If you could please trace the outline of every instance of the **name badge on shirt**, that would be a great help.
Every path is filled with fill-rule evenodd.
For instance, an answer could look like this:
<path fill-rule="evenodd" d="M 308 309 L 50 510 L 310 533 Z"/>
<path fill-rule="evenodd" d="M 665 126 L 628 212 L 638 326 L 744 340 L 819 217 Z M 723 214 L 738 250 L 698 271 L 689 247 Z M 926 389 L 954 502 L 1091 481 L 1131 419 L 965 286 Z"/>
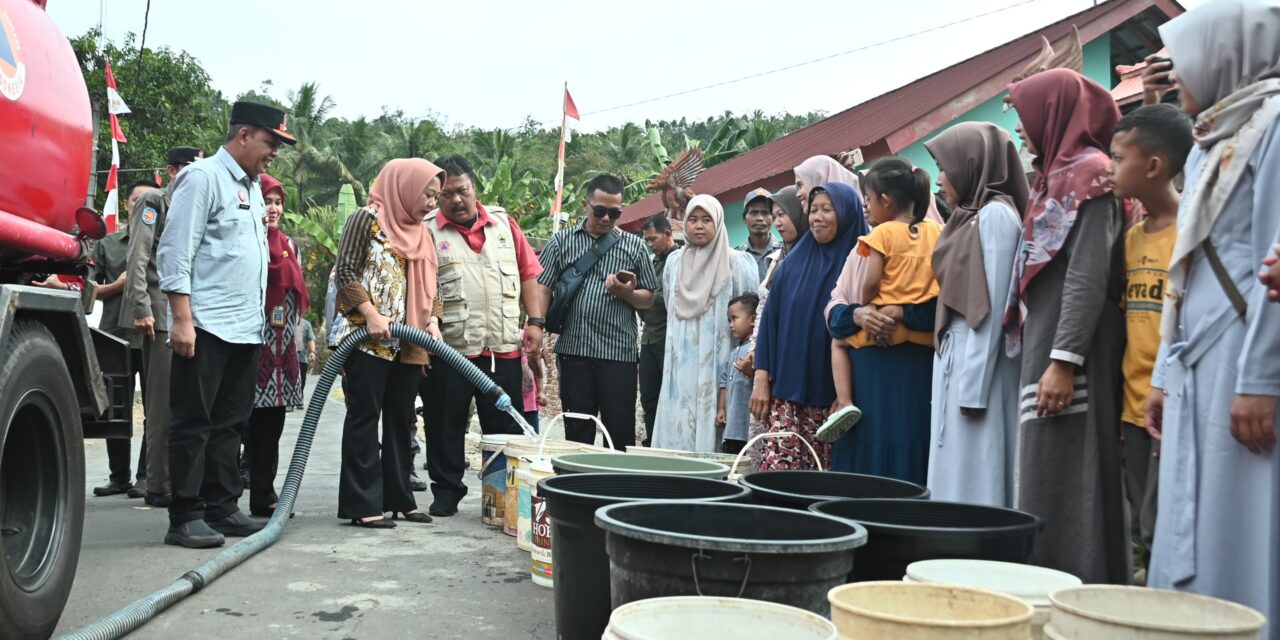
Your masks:
<path fill-rule="evenodd" d="M 281 328 L 285 326 L 285 309 L 283 305 L 277 305 L 272 309 L 270 322 L 272 327 Z"/>
<path fill-rule="evenodd" d="M 249 204 L 243 204 L 243 203 L 238 205 L 238 209 L 243 210 L 250 210 L 250 207 L 251 208 Z"/>

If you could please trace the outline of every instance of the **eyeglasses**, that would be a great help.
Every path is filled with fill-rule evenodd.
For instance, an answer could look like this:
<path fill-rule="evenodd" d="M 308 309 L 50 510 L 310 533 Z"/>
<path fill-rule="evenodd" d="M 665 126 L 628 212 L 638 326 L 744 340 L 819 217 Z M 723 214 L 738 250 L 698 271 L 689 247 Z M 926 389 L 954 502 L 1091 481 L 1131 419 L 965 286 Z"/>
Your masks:
<path fill-rule="evenodd" d="M 462 187 L 454 191 L 440 191 L 437 196 L 440 201 L 449 202 L 459 197 L 464 199 L 468 197 L 472 194 L 472 189 L 468 187 Z"/>
<path fill-rule="evenodd" d="M 601 206 L 593 206 L 593 215 L 597 218 L 603 218 L 607 216 L 612 220 L 616 220 L 621 217 L 623 212 L 621 208 L 608 208 Z"/>

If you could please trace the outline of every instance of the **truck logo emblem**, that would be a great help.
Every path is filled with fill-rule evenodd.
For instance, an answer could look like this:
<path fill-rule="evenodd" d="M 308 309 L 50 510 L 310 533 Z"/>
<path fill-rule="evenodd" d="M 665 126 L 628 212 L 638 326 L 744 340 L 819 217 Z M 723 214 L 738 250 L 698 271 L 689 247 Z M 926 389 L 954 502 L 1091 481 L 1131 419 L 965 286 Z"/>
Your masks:
<path fill-rule="evenodd" d="M 13 24 L 8 14 L 0 8 L 0 95 L 15 101 L 19 99 L 25 87 L 26 68 L 22 60 L 22 49 Z"/>

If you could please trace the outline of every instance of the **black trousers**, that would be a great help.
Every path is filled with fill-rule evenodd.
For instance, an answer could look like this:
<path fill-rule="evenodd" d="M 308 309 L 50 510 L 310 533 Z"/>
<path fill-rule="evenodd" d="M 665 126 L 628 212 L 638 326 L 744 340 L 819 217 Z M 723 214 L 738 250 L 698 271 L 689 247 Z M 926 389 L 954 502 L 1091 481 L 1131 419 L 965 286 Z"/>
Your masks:
<path fill-rule="evenodd" d="M 246 447 L 245 454 L 248 458 L 250 482 L 250 494 L 249 503 L 251 510 L 264 511 L 268 510 L 279 500 L 274 488 L 274 482 L 278 471 L 279 451 L 279 443 L 283 430 L 286 414 L 285 407 L 253 408 L 249 418 L 247 431 L 250 435 L 250 445 Z"/>
<path fill-rule="evenodd" d="M 510 416 L 500 411 L 459 372 L 437 360 L 426 380 L 427 396 L 424 400 L 424 420 L 426 425 L 427 463 L 433 496 L 436 503 L 453 507 L 468 493 L 462 479 L 465 469 L 465 438 L 468 428 L 469 408 L 474 397 L 482 433 L 487 434 L 521 434 L 521 430 Z M 522 374 L 520 358 L 502 359 L 479 357 L 470 359 L 510 396 L 515 408 L 523 413 Z"/>
<path fill-rule="evenodd" d="M 194 358 L 184 358 L 175 354 L 171 363 L 170 428 L 168 448 L 172 501 L 169 508 L 170 522 L 175 525 L 198 519 L 215 520 L 231 516 L 239 510 L 237 502 L 243 492 L 242 481 L 237 468 L 237 456 L 240 444 L 240 430 L 252 411 L 257 368 L 261 345 L 229 343 L 197 327 Z"/>
<path fill-rule="evenodd" d="M 641 346 L 638 365 L 640 401 L 644 414 L 646 432 L 643 444 L 649 446 L 654 434 L 656 416 L 664 372 L 665 341 L 651 344 L 645 344 Z"/>
<path fill-rule="evenodd" d="M 111 481 L 122 483 L 129 482 L 131 473 L 130 462 L 131 438 L 107 438 L 105 444 Z M 146 390 L 146 377 L 143 365 L 143 356 L 141 348 L 130 349 L 131 383 L 136 377 L 140 382 L 140 387 L 142 391 L 143 405 L 145 408 Z M 141 482 L 146 476 L 147 442 L 145 436 L 145 415 L 144 417 L 144 433 L 139 452 L 136 479 Z"/>
<path fill-rule="evenodd" d="M 405 425 L 414 419 L 414 399 L 421 373 L 421 366 L 381 359 L 356 350 L 346 362 L 343 388 L 346 398 L 346 412 L 342 440 L 342 459 L 338 498 L 338 517 L 345 519 L 365 518 L 391 511 L 408 512 L 417 508 L 409 483 L 409 472 L 406 461 L 410 444 L 410 434 Z M 381 445 L 378 439 L 381 418 Z"/>
<path fill-rule="evenodd" d="M 560 395 L 564 411 L 599 416 L 613 441 L 615 449 L 621 450 L 636 444 L 635 423 L 635 408 L 637 396 L 637 364 L 633 363 L 565 355 L 559 355 Z M 570 419 L 565 421 L 566 438 L 575 442 L 589 443 L 594 441 L 596 428 L 591 421 Z"/>

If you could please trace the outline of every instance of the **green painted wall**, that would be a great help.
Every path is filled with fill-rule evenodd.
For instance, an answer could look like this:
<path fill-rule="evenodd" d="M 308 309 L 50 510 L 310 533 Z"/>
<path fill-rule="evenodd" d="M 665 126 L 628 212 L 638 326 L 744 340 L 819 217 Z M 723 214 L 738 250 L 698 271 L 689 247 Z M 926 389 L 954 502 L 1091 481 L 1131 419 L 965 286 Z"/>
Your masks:
<path fill-rule="evenodd" d="M 915 165 L 926 169 L 935 180 L 938 172 L 936 165 L 923 144 L 952 124 L 970 121 L 988 121 L 1003 127 L 1017 140 L 1015 128 L 1019 118 L 1015 110 L 1003 111 L 1004 91 L 994 97 L 956 119 L 945 127 L 932 133 L 902 150 L 899 154 Z M 1084 46 L 1084 74 L 1106 87 L 1111 87 L 1112 78 L 1110 45 L 1109 38 L 1102 37 Z M 737 246 L 746 241 L 748 233 L 742 219 L 742 202 L 725 204 L 725 217 L 731 245 Z"/>
<path fill-rule="evenodd" d="M 1003 103 L 1005 91 L 996 96 L 958 118 L 941 129 L 933 132 L 901 151 L 899 155 L 903 156 L 915 165 L 926 169 L 935 180 L 938 172 L 936 165 L 923 144 L 948 127 L 959 122 L 982 121 L 992 122 L 1006 129 L 1017 140 L 1015 129 L 1018 119 L 1016 110 L 1003 111 Z M 1084 74 L 1097 81 L 1105 87 L 1111 87 L 1111 55 L 1109 38 L 1103 37 L 1084 45 Z"/>

